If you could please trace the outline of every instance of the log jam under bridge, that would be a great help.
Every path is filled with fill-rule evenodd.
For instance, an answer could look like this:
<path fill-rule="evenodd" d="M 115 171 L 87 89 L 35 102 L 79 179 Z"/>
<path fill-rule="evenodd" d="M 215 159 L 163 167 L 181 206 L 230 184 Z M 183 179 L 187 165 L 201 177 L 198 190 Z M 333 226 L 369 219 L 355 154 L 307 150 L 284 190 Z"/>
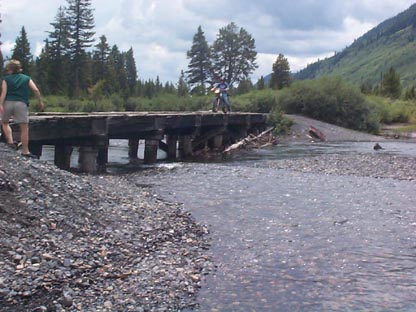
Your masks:
<path fill-rule="evenodd" d="M 157 160 L 157 152 L 159 148 L 165 151 L 169 160 L 185 159 L 190 157 L 199 151 L 208 149 L 215 150 L 220 150 L 250 134 L 258 134 L 266 128 L 267 114 L 249 113 L 232 113 L 228 114 L 205 112 L 106 112 L 104 113 L 36 113 L 31 115 L 29 127 L 30 148 L 33 153 L 41 157 L 43 145 L 53 145 L 55 149 L 54 163 L 61 169 L 69 170 L 73 147 L 79 147 L 79 154 L 80 172 L 93 173 L 104 170 L 108 161 L 108 148 L 110 139 L 123 139 L 128 140 L 129 152 L 129 158 L 133 160 L 138 158 L 139 140 L 144 140 L 144 163 L 153 165 Z M 15 139 L 19 138 L 18 129 L 14 124 Z"/>

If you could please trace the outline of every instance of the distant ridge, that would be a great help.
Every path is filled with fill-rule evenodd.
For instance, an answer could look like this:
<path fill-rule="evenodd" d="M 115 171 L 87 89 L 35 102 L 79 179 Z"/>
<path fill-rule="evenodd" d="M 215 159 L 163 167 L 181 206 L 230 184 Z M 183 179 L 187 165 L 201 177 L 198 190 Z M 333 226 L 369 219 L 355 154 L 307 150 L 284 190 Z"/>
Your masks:
<path fill-rule="evenodd" d="M 405 11 L 392 18 L 388 19 L 366 33 L 355 41 L 341 52 L 337 53 L 333 56 L 308 65 L 307 67 L 294 74 L 294 79 L 311 79 L 326 76 L 339 76 L 352 83 L 358 85 L 366 84 L 370 85 L 374 85 L 380 82 L 382 75 L 388 71 L 392 66 L 400 76 L 402 85 L 407 86 L 416 84 L 416 4 L 413 4 Z"/>

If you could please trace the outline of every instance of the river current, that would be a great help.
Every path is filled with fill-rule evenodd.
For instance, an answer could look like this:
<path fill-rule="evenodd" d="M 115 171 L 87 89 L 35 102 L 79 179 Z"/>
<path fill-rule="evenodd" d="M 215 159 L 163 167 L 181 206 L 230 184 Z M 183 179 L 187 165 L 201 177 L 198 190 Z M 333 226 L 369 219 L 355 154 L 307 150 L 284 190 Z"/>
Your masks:
<path fill-rule="evenodd" d="M 207 224 L 210 230 L 211 242 L 210 252 L 216 266 L 216 270 L 202 279 L 196 311 L 416 311 L 416 185 L 413 181 L 351 176 L 341 176 L 299 172 L 262 166 L 263 162 L 278 159 L 326 153 L 373 152 L 371 143 L 357 143 L 319 144 L 312 146 L 295 145 L 281 146 L 272 149 L 250 152 L 236 158 L 221 159 L 207 162 L 167 163 L 143 170 L 126 163 L 127 148 L 122 144 L 115 144 L 110 153 L 110 172 L 120 174 L 137 170 L 137 179 L 139 183 L 150 185 L 159 198 L 169 201 L 183 203 L 185 209 L 191 213 L 197 222 Z M 387 152 L 416 157 L 415 144 L 385 143 Z"/>

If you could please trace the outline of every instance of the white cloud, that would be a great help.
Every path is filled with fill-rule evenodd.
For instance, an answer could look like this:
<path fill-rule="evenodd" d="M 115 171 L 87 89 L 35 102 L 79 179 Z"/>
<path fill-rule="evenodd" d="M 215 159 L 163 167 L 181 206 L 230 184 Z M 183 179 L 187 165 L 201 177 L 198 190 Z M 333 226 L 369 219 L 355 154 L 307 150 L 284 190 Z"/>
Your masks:
<path fill-rule="evenodd" d="M 14 42 L 7 40 L 9 41 L 2 42 L 1 48 L 4 55 L 10 55 L 12 52 L 13 47 L 14 49 L 14 45 L 15 43 Z"/>
<path fill-rule="evenodd" d="M 354 0 L 348 1 L 312 0 L 256 0 L 214 0 L 208 1 L 192 0 L 91 0 L 94 10 L 96 38 L 105 35 L 110 46 L 117 45 L 121 51 L 127 51 L 132 46 L 140 79 L 155 79 L 158 75 L 162 82 L 169 81 L 174 82 L 178 80 L 181 70 L 187 70 L 186 52 L 191 48 L 193 36 L 201 25 L 209 44 L 214 41 L 219 29 L 232 22 L 248 31 L 255 39 L 259 67 L 253 75 L 253 81 L 270 73 L 274 61 L 279 53 L 284 54 L 294 72 L 317 60 L 330 56 L 335 52 L 343 49 L 374 26 L 408 8 L 414 2 L 410 0 Z M 53 22 L 59 7 L 68 5 L 65 0 L 47 0 L 37 1 L 35 6 L 30 0 L 7 0 L 1 2 L 0 10 L 3 21 L 0 25 L 3 54 L 8 55 L 24 25 L 34 54 L 38 54 L 52 27 L 49 23 Z"/>

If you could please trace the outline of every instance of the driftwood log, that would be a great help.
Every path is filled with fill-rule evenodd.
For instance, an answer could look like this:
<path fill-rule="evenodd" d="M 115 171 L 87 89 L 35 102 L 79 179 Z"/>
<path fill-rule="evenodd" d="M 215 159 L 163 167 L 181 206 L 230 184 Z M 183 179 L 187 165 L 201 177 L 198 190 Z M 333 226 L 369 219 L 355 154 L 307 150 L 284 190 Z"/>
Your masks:
<path fill-rule="evenodd" d="M 324 134 L 318 129 L 312 126 L 310 126 L 308 133 L 308 134 L 311 138 L 318 139 L 322 141 L 325 141 L 326 139 Z"/>
<path fill-rule="evenodd" d="M 245 138 L 231 145 L 224 150 L 223 153 L 227 153 L 244 147 L 245 148 L 260 148 L 275 144 L 276 144 L 276 140 L 273 136 L 272 130 L 273 132 L 274 128 L 275 127 L 271 127 L 256 136 L 251 134 Z"/>

